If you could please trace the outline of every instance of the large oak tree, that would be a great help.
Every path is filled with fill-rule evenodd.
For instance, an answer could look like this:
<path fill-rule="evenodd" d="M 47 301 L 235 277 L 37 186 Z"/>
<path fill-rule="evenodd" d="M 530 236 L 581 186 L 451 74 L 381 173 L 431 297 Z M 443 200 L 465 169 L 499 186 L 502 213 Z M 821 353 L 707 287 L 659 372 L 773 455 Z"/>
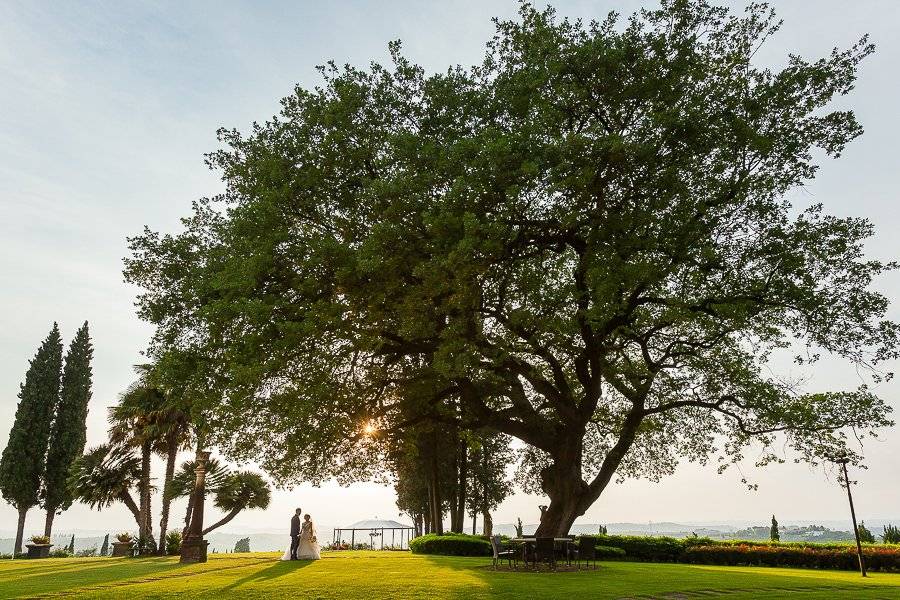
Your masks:
<path fill-rule="evenodd" d="M 790 56 L 779 71 L 755 65 L 753 56 L 779 26 L 766 6 L 753 5 L 739 16 L 700 0 L 669 0 L 622 23 L 614 14 L 601 22 L 572 22 L 522 4 L 519 20 L 499 22 L 481 65 L 428 76 L 392 46 L 393 67 L 323 67 L 321 88 L 294 90 L 279 115 L 245 133 L 222 130 L 224 149 L 208 157 L 228 185 L 224 196 L 199 202 L 179 235 L 144 234 L 132 239 L 125 278 L 146 288 L 138 303 L 141 316 L 159 326 L 152 354 L 192 357 L 214 437 L 234 458 L 257 459 L 281 482 L 369 476 L 377 467 L 378 440 L 360 434 L 361 423 L 400 429 L 419 419 L 503 432 L 527 444 L 526 469 L 550 501 L 537 533 L 560 534 L 598 499 L 613 477 L 658 476 L 671 472 L 679 458 L 737 460 L 750 442 L 762 445 L 762 463 L 779 457 L 770 450 L 778 437 L 808 460 L 846 447 L 847 430 L 862 435 L 888 423 L 888 407 L 868 389 L 814 393 L 770 374 L 771 353 L 793 351 L 803 363 L 825 352 L 852 362 L 879 380 L 878 363 L 897 356 L 898 326 L 883 319 L 888 302 L 870 284 L 888 265 L 865 258 L 862 243 L 873 231 L 865 219 L 831 217 L 819 206 L 793 207 L 788 193 L 814 178 L 817 159 L 837 155 L 863 131 L 850 111 L 828 109 L 832 100 L 851 91 L 859 62 L 873 50 L 866 40 L 816 61 Z M 415 411 L 405 406 L 415 385 Z"/>

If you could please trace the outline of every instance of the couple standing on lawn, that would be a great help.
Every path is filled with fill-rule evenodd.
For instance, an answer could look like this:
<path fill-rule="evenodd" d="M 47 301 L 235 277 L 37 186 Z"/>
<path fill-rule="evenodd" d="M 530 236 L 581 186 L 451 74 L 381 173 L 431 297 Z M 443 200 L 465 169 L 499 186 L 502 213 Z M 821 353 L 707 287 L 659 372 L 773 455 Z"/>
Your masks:
<path fill-rule="evenodd" d="M 302 508 L 297 508 L 291 520 L 290 532 L 291 540 L 290 546 L 281 558 L 281 560 L 316 560 L 320 559 L 320 551 L 317 539 L 315 526 L 309 514 L 304 515 L 301 523 Z"/>

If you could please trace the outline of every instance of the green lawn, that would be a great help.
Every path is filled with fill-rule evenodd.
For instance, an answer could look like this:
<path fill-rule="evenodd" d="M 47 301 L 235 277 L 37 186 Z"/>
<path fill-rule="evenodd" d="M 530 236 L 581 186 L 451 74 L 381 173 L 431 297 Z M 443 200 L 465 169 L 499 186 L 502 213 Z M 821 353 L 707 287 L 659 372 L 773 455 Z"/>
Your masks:
<path fill-rule="evenodd" d="M 378 600 L 384 598 L 453 598 L 457 599 L 504 598 L 520 600 L 537 598 L 668 599 L 724 597 L 729 599 L 776 598 L 829 599 L 833 598 L 900 599 L 900 574 L 873 574 L 865 580 L 850 572 L 738 567 L 722 567 L 619 562 L 602 563 L 597 571 L 566 573 L 495 572 L 486 567 L 489 559 L 421 556 L 405 553 L 373 552 L 327 552 L 319 562 L 278 562 L 276 553 L 213 555 L 207 564 L 182 567 L 175 558 L 125 559 L 94 558 L 3 561 L 0 565 L 0 598 L 14 597 L 169 598 L 180 597 L 227 598 L 271 598 L 288 597 Z"/>

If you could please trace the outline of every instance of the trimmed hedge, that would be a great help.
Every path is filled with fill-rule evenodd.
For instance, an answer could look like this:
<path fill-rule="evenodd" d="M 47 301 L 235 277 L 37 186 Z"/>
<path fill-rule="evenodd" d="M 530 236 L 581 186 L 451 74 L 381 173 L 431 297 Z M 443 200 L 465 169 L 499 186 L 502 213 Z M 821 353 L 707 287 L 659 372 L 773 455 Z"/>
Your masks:
<path fill-rule="evenodd" d="M 594 539 L 598 548 L 617 548 L 624 552 L 624 558 L 628 560 L 655 562 L 682 562 L 698 564 L 735 565 L 753 565 L 839 569 L 854 570 L 858 568 L 855 546 L 847 543 L 734 541 L 720 541 L 707 538 L 686 538 L 625 536 L 609 535 L 582 536 Z M 872 570 L 900 571 L 900 545 L 864 545 L 863 550 L 867 568 Z"/>
<path fill-rule="evenodd" d="M 741 544 L 730 544 L 726 545 L 697 546 L 685 548 L 684 562 L 699 564 L 732 565 L 748 565 L 855 570 L 859 567 L 855 546 L 845 546 L 838 549 L 803 547 L 787 547 L 774 545 L 770 547 Z M 900 571 L 900 548 L 888 546 L 870 546 L 862 548 L 867 569 L 875 571 Z"/>
<path fill-rule="evenodd" d="M 617 547 L 600 545 L 596 547 L 596 557 L 598 560 L 615 559 L 622 560 L 626 558 L 626 552 L 622 549 Z"/>
<path fill-rule="evenodd" d="M 489 541 L 483 537 L 451 533 L 446 535 L 428 534 L 413 539 L 409 544 L 412 554 L 427 554 L 461 556 L 492 556 L 493 552 Z"/>

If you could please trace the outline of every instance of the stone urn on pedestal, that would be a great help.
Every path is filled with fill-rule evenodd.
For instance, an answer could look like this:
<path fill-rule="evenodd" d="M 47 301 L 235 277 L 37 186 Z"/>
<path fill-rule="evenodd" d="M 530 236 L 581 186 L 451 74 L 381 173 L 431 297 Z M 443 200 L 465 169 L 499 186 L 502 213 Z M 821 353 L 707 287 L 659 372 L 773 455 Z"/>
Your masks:
<path fill-rule="evenodd" d="M 27 558 L 31 559 L 44 558 L 49 558 L 50 548 L 54 545 L 50 543 L 49 536 L 35 536 L 31 538 L 31 543 L 26 544 L 27 550 Z"/>

